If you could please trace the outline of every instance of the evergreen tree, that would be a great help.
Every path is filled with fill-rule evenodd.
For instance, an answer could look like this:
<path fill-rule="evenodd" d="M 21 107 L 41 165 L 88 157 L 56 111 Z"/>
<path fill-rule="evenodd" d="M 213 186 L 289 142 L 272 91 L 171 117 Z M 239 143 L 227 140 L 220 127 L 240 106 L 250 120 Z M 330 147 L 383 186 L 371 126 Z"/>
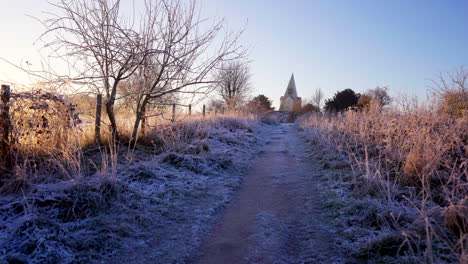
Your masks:
<path fill-rule="evenodd" d="M 355 93 L 353 90 L 348 88 L 342 91 L 336 93 L 332 99 L 330 99 L 326 100 L 325 105 L 325 110 L 331 112 L 339 112 L 345 110 L 350 107 L 357 106 L 360 95 L 359 93 Z"/>

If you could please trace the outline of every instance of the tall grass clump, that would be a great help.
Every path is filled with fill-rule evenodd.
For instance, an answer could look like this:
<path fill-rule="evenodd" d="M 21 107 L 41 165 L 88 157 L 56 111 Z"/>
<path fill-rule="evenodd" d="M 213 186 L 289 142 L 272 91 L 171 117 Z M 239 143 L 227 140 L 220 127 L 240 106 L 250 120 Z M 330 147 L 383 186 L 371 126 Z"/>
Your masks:
<path fill-rule="evenodd" d="M 379 191 L 387 198 L 390 205 L 403 202 L 417 211 L 420 217 L 417 221 L 423 226 L 419 233 L 410 232 L 401 226 L 400 232 L 406 236 L 406 242 L 416 244 L 420 249 L 420 256 L 427 264 L 441 259 L 433 251 L 441 247 L 446 249 L 450 255 L 463 263 L 467 259 L 468 225 L 468 201 L 466 197 L 468 189 L 467 175 L 468 167 L 468 112 L 465 108 L 467 100 L 461 108 L 459 103 L 447 111 L 447 97 L 453 95 L 451 90 L 442 93 L 440 100 L 434 103 L 420 104 L 415 100 L 403 102 L 396 108 L 384 109 L 374 101 L 365 109 L 351 110 L 336 114 L 315 114 L 301 121 L 301 125 L 304 129 L 318 134 L 324 142 L 330 143 L 338 150 L 347 153 L 351 161 L 355 176 L 355 181 L 368 183 L 370 190 L 376 181 L 385 183 Z"/>

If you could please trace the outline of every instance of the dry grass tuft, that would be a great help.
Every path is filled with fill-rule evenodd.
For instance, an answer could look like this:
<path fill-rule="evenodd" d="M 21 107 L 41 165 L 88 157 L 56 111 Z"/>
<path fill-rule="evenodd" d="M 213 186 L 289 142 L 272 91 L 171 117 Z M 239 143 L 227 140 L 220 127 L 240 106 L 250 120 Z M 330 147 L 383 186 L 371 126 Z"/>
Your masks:
<path fill-rule="evenodd" d="M 466 197 L 459 200 L 457 204 L 450 203 L 443 211 L 443 215 L 445 218 L 445 225 L 451 230 L 458 236 L 468 235 L 468 198 Z"/>

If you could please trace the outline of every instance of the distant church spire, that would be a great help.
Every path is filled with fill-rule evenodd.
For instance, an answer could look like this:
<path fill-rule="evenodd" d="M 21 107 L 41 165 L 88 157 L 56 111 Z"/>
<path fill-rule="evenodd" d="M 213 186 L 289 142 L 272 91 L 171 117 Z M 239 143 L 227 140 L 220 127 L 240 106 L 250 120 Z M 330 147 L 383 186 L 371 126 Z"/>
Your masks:
<path fill-rule="evenodd" d="M 294 78 L 294 74 L 292 74 L 290 79 L 286 90 L 285 93 L 284 97 L 290 96 L 294 99 L 298 99 L 296 98 L 298 97 L 297 92 Z"/>
<path fill-rule="evenodd" d="M 280 107 L 279 111 L 285 111 L 289 112 L 296 111 L 300 110 L 302 102 L 300 97 L 298 97 L 294 78 L 294 74 L 292 74 L 287 87 L 284 95 L 280 99 Z"/>

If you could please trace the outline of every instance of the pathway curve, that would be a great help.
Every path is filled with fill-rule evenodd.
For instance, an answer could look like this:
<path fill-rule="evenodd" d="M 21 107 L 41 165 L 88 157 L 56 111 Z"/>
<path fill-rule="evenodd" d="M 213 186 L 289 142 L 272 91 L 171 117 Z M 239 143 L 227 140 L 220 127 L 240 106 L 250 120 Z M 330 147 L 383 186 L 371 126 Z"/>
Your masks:
<path fill-rule="evenodd" d="M 202 243 L 200 256 L 196 263 L 204 264 L 269 263 L 340 263 L 339 259 L 335 254 L 332 236 L 327 227 L 327 218 L 322 213 L 322 206 L 319 192 L 316 186 L 318 180 L 316 176 L 321 164 L 317 161 L 311 161 L 307 154 L 306 145 L 299 137 L 296 127 L 290 124 L 282 124 L 274 127 L 270 140 L 249 174 L 245 178 L 243 186 L 226 209 L 224 214 L 211 232 Z"/>

